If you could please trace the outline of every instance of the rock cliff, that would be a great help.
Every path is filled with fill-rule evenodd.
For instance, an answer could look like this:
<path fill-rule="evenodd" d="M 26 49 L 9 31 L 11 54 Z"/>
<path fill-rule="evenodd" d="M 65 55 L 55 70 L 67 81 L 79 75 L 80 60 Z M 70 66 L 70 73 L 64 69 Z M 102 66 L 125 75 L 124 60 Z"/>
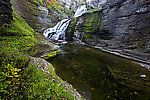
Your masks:
<path fill-rule="evenodd" d="M 120 48 L 126 50 L 124 49 L 128 49 L 127 52 L 130 53 L 129 51 L 133 50 L 134 51 L 134 55 L 133 52 L 132 52 L 133 55 L 139 56 L 139 54 L 135 53 L 135 51 L 141 53 L 147 53 L 147 56 L 145 56 L 145 60 L 149 60 L 149 58 L 150 58 L 148 54 L 150 51 L 150 10 L 150 1 L 144 0 L 115 0 L 117 1 L 111 0 L 107 0 L 103 5 L 94 7 L 102 7 L 103 11 L 102 13 L 101 24 L 100 29 L 98 34 L 99 34 L 100 36 L 102 31 L 106 31 L 110 33 L 113 38 L 111 39 L 115 41 L 115 43 L 111 42 L 110 44 L 114 46 L 109 46 L 116 49 Z M 144 54 L 140 54 L 143 56 L 144 56 Z M 111 44 L 112 43 L 114 44 Z"/>
<path fill-rule="evenodd" d="M 73 19 L 72 20 L 70 23 L 70 24 L 66 32 L 67 40 L 73 40 L 73 38 L 77 38 L 85 42 L 88 41 L 94 41 L 95 38 L 92 35 L 96 33 L 98 31 L 100 24 L 101 11 L 98 9 L 94 9 L 96 10 L 91 10 L 87 12 L 81 16 Z"/>
<path fill-rule="evenodd" d="M 122 40 L 126 41 L 135 40 L 139 39 L 137 40 L 143 39 L 141 40 L 149 39 L 150 28 L 150 1 L 144 0 L 116 0 L 118 1 L 109 0 L 103 7 L 102 21 L 101 25 L 100 30 L 108 30 L 112 35 L 113 33 L 114 38 L 122 41 Z"/>
<path fill-rule="evenodd" d="M 146 61 L 150 62 L 150 54 L 149 56 L 150 50 L 150 1 L 144 0 L 95 0 L 90 3 L 90 4 L 93 8 L 102 10 L 101 11 L 101 15 L 92 19 L 91 20 L 96 20 L 98 23 L 100 19 L 100 24 L 94 24 L 94 26 L 89 26 L 92 27 L 91 30 L 96 28 L 97 29 L 91 32 L 87 29 L 83 31 L 82 29 L 84 29 L 82 27 L 86 28 L 84 24 L 85 22 L 86 24 L 91 19 L 87 19 L 83 17 L 87 15 L 84 15 L 75 23 L 81 23 L 79 24 L 75 24 L 75 27 L 72 30 L 72 32 L 68 31 L 69 29 L 70 31 L 69 27 L 67 31 L 67 33 L 80 34 L 82 33 L 82 38 L 84 34 L 84 36 L 89 38 L 90 36 L 90 40 L 87 41 L 87 39 L 83 39 L 83 41 L 93 45 L 100 46 L 108 50 L 120 52 L 125 55 L 131 56 Z M 92 18 L 93 14 L 94 13 L 92 13 L 87 16 L 90 18 Z M 70 27 L 74 26 L 74 25 L 71 21 Z M 88 34 L 92 35 L 92 39 L 90 35 L 86 35 Z M 94 23 L 93 21 L 92 24 Z M 95 43 L 93 42 L 96 41 Z"/>
<path fill-rule="evenodd" d="M 12 12 L 10 0 L 1 0 L 0 3 L 0 26 L 1 26 L 5 23 L 9 23 L 12 18 Z"/>

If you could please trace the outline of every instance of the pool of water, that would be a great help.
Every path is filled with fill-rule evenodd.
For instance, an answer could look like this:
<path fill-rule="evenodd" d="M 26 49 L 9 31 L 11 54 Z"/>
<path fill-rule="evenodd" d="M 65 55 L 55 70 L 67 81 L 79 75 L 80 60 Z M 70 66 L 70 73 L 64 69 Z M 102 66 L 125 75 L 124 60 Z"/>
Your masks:
<path fill-rule="evenodd" d="M 144 68 L 140 66 L 134 62 L 130 60 L 110 54 L 97 49 L 85 46 L 72 44 L 67 44 L 60 47 L 60 48 L 63 54 L 62 55 L 58 55 L 55 57 L 48 60 L 55 68 L 57 75 L 63 79 L 64 80 L 73 85 L 82 96 L 88 100 L 115 100 L 113 99 L 122 100 L 146 100 L 150 99 L 150 95 L 149 97 L 150 91 L 150 73 Z M 146 75 L 146 77 L 142 79 L 141 75 Z"/>

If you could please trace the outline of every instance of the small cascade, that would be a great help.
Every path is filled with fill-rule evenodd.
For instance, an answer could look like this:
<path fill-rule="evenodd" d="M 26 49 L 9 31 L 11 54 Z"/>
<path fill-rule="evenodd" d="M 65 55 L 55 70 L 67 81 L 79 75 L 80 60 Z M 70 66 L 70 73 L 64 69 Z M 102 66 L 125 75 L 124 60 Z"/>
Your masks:
<path fill-rule="evenodd" d="M 74 18 L 77 17 L 81 16 L 83 14 L 87 11 L 86 5 L 85 5 L 78 7 L 78 8 L 74 16 Z"/>
<path fill-rule="evenodd" d="M 56 31 L 58 31 L 64 22 L 66 22 L 68 19 L 64 19 L 56 24 L 56 26 L 53 27 L 53 28 L 49 28 L 45 30 L 43 34 L 45 37 L 49 37 L 49 35 L 52 35 L 52 33 L 55 33 Z M 50 34 L 51 33 L 51 34 Z"/>
<path fill-rule="evenodd" d="M 66 22 L 59 27 L 58 26 L 58 30 L 57 28 L 56 31 L 54 35 L 50 35 L 49 38 L 56 40 L 65 40 L 65 32 L 69 24 L 70 20 L 67 20 Z"/>
<path fill-rule="evenodd" d="M 52 27 L 54 28 L 49 28 L 45 30 L 43 34 L 44 36 L 54 40 L 59 41 L 62 43 L 66 43 L 65 40 L 65 33 L 68 26 L 71 20 L 72 19 L 63 19 L 63 20 L 57 23 L 56 26 Z M 86 5 L 82 5 L 84 6 L 79 7 L 76 12 L 74 16 L 74 18 L 77 17 L 81 16 L 81 15 L 87 11 Z"/>

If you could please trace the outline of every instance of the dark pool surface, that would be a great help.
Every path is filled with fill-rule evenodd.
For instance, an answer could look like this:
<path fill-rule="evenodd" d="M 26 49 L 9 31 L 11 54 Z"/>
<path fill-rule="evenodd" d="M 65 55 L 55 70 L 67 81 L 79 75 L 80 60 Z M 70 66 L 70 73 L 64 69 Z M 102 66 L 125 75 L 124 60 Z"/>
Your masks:
<path fill-rule="evenodd" d="M 101 51 L 101 50 L 88 47 L 79 45 L 68 44 L 60 47 L 60 48 L 64 54 L 60 55 L 57 56 L 48 60 L 55 68 L 57 75 L 63 79 L 64 80 L 73 85 L 82 96 L 88 100 L 115 100 L 113 99 L 120 100 L 150 100 L 150 72 L 149 72 L 144 68 L 138 65 L 134 62 L 130 60 L 126 59 Z M 141 78 L 141 75 L 146 75 L 146 78 Z"/>

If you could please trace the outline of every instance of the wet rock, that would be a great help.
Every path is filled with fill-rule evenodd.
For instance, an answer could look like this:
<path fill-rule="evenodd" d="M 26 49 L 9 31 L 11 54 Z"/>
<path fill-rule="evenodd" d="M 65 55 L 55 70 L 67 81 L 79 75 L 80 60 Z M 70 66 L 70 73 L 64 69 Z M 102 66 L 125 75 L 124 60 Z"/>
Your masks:
<path fill-rule="evenodd" d="M 39 68 L 45 72 L 49 74 L 50 73 L 49 70 L 51 66 L 52 68 L 52 65 L 46 61 L 40 58 L 30 57 L 30 64 L 33 65 L 34 65 Z M 55 70 L 50 70 L 53 71 Z"/>

